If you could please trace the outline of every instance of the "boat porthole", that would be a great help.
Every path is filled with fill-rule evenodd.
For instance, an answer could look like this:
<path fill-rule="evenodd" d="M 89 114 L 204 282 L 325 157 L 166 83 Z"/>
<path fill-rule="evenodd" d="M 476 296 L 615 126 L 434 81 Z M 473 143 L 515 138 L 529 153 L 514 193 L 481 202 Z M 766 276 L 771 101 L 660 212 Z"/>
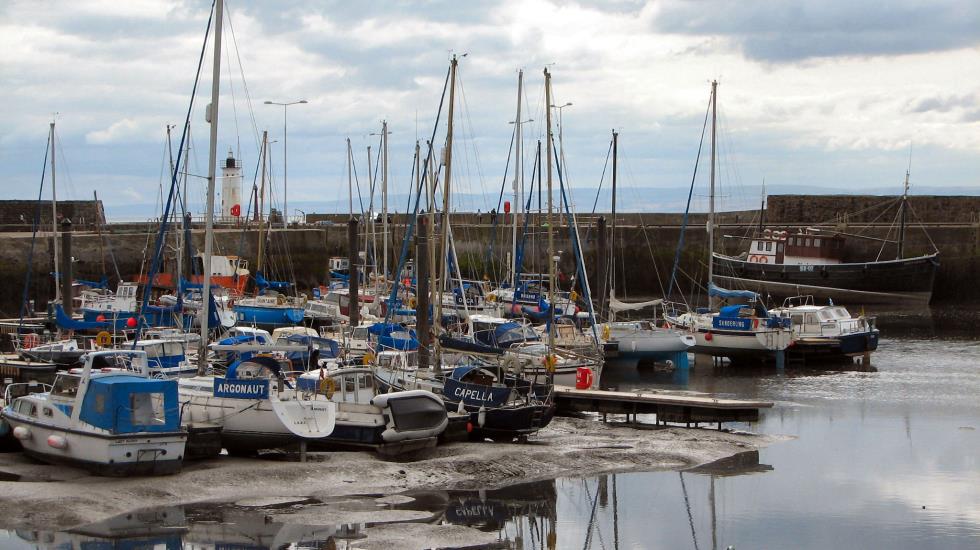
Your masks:
<path fill-rule="evenodd" d="M 163 449 L 165 450 L 162 450 L 161 454 L 165 456 L 167 454 L 167 450 Z"/>
<path fill-rule="evenodd" d="M 132 453 L 131 452 L 127 452 L 125 456 L 128 458 L 131 458 L 132 457 Z"/>

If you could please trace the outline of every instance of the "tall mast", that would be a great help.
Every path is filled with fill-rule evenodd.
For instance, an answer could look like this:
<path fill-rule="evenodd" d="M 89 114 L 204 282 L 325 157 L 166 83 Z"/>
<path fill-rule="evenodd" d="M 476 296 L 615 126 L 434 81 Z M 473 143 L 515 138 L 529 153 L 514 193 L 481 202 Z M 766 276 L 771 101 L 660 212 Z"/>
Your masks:
<path fill-rule="evenodd" d="M 903 195 L 900 210 L 900 228 L 898 244 L 897 259 L 902 259 L 904 256 L 904 251 L 907 215 L 907 207 L 909 187 L 909 181 L 910 169 L 907 169 L 905 178 Z"/>
<path fill-rule="evenodd" d="M 437 330 L 441 329 L 443 297 L 443 287 L 445 283 L 444 275 L 447 271 L 446 265 L 447 261 L 451 190 L 451 179 L 453 132 L 453 123 L 455 88 L 456 75 L 458 63 L 457 57 L 454 55 L 451 61 L 449 99 L 447 125 L 447 134 L 445 154 L 445 172 L 443 190 L 443 201 L 440 246 L 440 256 L 438 260 L 437 282 L 436 319 L 433 325 Z M 436 373 L 441 373 L 441 348 L 437 339 L 435 344 L 436 358 L 434 368 Z"/>
<path fill-rule="evenodd" d="M 262 156 L 261 169 L 260 189 L 258 200 L 260 208 L 259 221 L 257 262 L 256 271 L 261 272 L 264 266 L 264 247 L 265 243 L 264 226 L 264 204 L 267 148 L 268 147 L 267 130 L 263 130 L 261 154 Z"/>
<path fill-rule="evenodd" d="M 615 266 L 616 234 L 616 210 L 617 188 L 618 162 L 618 133 L 614 130 L 612 133 L 613 143 L 612 184 L 611 217 L 611 235 L 609 252 L 607 255 L 610 259 L 611 268 L 609 271 L 610 284 L 609 282 L 610 297 L 615 296 Z"/>
<path fill-rule="evenodd" d="M 199 353 L 198 374 L 204 376 L 207 365 L 207 350 L 209 330 L 210 290 L 212 265 L 213 237 L 213 219 L 217 154 L 216 154 L 218 122 L 218 113 L 220 90 L 220 65 L 223 6 L 223 0 L 216 0 L 215 5 L 214 48 L 211 101 L 207 110 L 210 126 L 207 198 L 205 216 L 205 236 L 203 266 L 203 277 L 201 298 L 200 319 L 201 339 Z"/>
<path fill-rule="evenodd" d="M 548 254 L 547 258 L 549 279 L 548 293 L 549 311 L 548 334 L 548 353 L 551 354 L 555 344 L 554 317 L 555 264 L 555 255 L 552 212 L 553 208 L 552 154 L 553 148 L 553 137 L 551 127 L 552 120 L 551 109 L 552 102 L 551 93 L 551 73 L 544 68 L 545 86 L 546 130 L 547 196 L 547 209 L 546 222 L 548 226 Z M 549 373 L 549 380 L 552 374 Z"/>
<path fill-rule="evenodd" d="M 707 227 L 709 249 L 708 266 L 708 278 L 709 288 L 713 281 L 714 229 L 715 202 L 715 180 L 716 158 L 716 115 L 717 93 L 717 81 L 713 80 L 711 86 L 712 123 L 711 140 L 710 170 L 709 189 L 709 213 Z"/>
<path fill-rule="evenodd" d="M 513 213 L 513 227 L 511 265 L 511 288 L 517 288 L 517 257 L 518 211 L 522 203 L 522 179 L 523 175 L 522 152 L 522 102 L 523 70 L 519 70 L 518 79 L 517 105 L 515 123 L 515 171 L 513 187 L 514 196 Z"/>
<path fill-rule="evenodd" d="M 348 175 L 349 207 L 349 212 L 351 217 L 353 217 L 353 204 L 352 199 L 353 195 L 352 184 L 352 153 L 350 139 L 348 136 L 347 140 L 347 152 L 348 162 L 347 171 Z"/>
<path fill-rule="evenodd" d="M 52 201 L 52 223 L 53 271 L 55 274 L 55 301 L 61 300 L 60 283 L 60 268 L 58 238 L 58 230 L 56 188 L 56 176 L 55 126 L 55 121 L 50 122 L 51 165 Z"/>
<path fill-rule="evenodd" d="M 382 121 L 382 138 L 383 142 L 382 149 L 383 164 L 382 169 L 382 222 L 383 244 L 383 260 L 382 267 L 384 276 L 388 277 L 388 239 L 389 241 L 388 228 L 388 137 L 387 120 Z"/>

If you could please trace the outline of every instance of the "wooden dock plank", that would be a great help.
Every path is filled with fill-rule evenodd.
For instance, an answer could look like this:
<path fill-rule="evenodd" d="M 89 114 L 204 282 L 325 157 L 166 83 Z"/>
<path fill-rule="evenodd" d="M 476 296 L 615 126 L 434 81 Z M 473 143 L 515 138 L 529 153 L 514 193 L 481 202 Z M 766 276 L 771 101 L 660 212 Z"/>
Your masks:
<path fill-rule="evenodd" d="M 596 390 L 581 390 L 565 386 L 555 386 L 554 394 L 558 411 L 594 412 L 631 415 L 642 414 L 655 414 L 658 422 L 693 423 L 718 423 L 736 421 L 752 422 L 759 420 L 759 409 L 770 408 L 774 405 L 770 401 L 727 399 L 705 396 L 690 395 L 673 392 L 631 392 Z"/>

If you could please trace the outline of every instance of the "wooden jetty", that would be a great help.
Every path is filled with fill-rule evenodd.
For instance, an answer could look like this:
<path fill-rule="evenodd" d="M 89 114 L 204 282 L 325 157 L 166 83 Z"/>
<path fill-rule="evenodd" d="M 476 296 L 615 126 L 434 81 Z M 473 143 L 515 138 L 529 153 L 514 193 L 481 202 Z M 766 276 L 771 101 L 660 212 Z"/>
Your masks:
<path fill-rule="evenodd" d="M 633 392 L 594 390 L 590 389 L 582 390 L 570 387 L 556 385 L 553 391 L 558 412 L 599 412 L 604 414 L 619 414 L 632 415 L 634 422 L 637 414 L 655 414 L 657 423 L 682 423 L 689 426 L 704 423 L 716 423 L 720 426 L 724 422 L 758 422 L 760 409 L 771 408 L 774 403 L 766 401 L 726 399 L 673 392 Z"/>

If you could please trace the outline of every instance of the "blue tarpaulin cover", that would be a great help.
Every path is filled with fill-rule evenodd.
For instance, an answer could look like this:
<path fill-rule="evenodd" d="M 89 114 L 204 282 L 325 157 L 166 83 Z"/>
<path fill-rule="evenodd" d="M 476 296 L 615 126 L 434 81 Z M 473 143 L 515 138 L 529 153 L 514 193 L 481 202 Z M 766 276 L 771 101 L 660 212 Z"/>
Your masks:
<path fill-rule="evenodd" d="M 746 290 L 730 290 L 722 288 L 710 283 L 709 286 L 709 296 L 723 298 L 743 298 L 753 300 L 758 299 L 758 294 L 754 292 Z"/>
<path fill-rule="evenodd" d="M 90 425 L 117 433 L 160 432 L 177 431 L 180 426 L 177 396 L 177 384 L 175 380 L 150 379 L 128 375 L 91 378 L 83 401 L 80 419 Z M 155 402 L 152 394 L 160 394 L 163 399 L 162 404 Z M 153 414 L 153 410 L 162 411 L 162 415 Z"/>

